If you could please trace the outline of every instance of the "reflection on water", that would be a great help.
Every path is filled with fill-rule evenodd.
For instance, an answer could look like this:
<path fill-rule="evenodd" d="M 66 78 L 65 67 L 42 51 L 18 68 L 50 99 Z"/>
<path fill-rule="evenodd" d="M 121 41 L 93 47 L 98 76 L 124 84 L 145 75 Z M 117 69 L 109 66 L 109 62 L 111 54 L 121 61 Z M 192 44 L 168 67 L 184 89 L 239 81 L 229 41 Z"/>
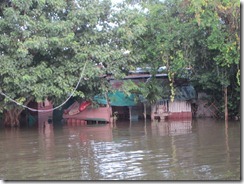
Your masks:
<path fill-rule="evenodd" d="M 45 158 L 50 160 L 54 158 L 53 153 L 55 148 L 54 139 L 54 135 L 53 124 L 49 124 L 48 121 L 43 121 L 45 122 L 39 122 L 38 124 L 38 128 L 39 142 L 42 146 L 42 148 Z"/>
<path fill-rule="evenodd" d="M 170 135 L 172 136 L 184 134 L 191 133 L 192 129 L 192 120 L 184 120 L 180 121 L 169 121 L 159 122 L 155 121 L 151 123 L 152 128 L 152 132 L 157 135 L 163 136 L 166 135 Z"/>
<path fill-rule="evenodd" d="M 64 129 L 64 131 L 69 131 L 67 132 L 70 136 L 69 140 L 70 139 L 71 141 L 74 137 L 78 137 L 82 143 L 85 143 L 91 140 L 101 141 L 105 142 L 110 141 L 112 141 L 112 130 L 109 124 L 104 124 L 106 125 L 100 124 L 102 125 L 90 125 L 72 126 L 67 126 L 67 129 Z"/>
<path fill-rule="evenodd" d="M 1 129 L 0 132 L 0 179 L 11 180 L 240 180 L 240 122 L 230 122 L 227 124 L 210 119 L 199 119 L 192 121 L 150 122 L 117 122 L 116 124 L 72 126 L 54 127 L 46 122 L 39 124 L 38 129 L 31 128 L 15 129 Z"/>

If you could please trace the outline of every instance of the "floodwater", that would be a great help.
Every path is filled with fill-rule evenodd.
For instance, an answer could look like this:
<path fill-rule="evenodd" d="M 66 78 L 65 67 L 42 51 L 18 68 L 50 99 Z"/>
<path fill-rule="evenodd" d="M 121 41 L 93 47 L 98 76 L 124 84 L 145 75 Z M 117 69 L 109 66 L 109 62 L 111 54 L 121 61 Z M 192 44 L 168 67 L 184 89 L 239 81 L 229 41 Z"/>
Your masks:
<path fill-rule="evenodd" d="M 197 119 L 197 120 L 162 122 L 139 121 L 137 122 L 118 122 L 112 126 L 112 124 L 100 125 L 87 125 L 73 126 L 69 125 L 57 126 L 49 125 L 45 127 L 37 128 L 26 128 L 0 129 L 0 179 L 5 180 L 241 180 L 241 161 L 240 157 L 241 147 L 240 143 L 241 135 L 241 127 L 240 122 L 229 122 L 226 124 L 222 121 L 218 121 L 211 119 Z"/>

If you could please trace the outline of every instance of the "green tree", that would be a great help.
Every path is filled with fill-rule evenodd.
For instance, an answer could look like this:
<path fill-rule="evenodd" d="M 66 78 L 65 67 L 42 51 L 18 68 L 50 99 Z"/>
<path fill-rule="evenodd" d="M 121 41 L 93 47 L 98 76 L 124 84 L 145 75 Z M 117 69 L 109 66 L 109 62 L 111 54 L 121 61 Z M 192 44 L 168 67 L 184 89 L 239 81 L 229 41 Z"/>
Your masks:
<path fill-rule="evenodd" d="M 167 0 L 165 1 L 156 0 L 152 1 L 131 1 L 135 3 L 139 3 L 141 7 L 145 8 L 143 13 L 146 20 L 146 31 L 135 41 L 133 46 L 134 52 L 140 53 L 144 65 L 152 67 L 156 71 L 159 66 L 166 65 L 171 87 L 171 99 L 174 100 L 175 86 L 175 79 L 184 76 L 188 76 L 198 91 L 203 91 L 211 95 L 216 101 L 220 102 L 220 108 L 224 112 L 223 106 L 226 112 L 227 104 L 226 97 L 224 103 L 223 96 L 223 91 L 227 94 L 229 99 L 228 103 L 228 107 L 232 116 L 237 115 L 240 108 L 240 3 L 237 1 L 226 1 L 222 0 L 212 1 L 202 0 L 198 1 L 188 0 Z M 191 75 L 188 74 L 186 68 L 190 69 Z"/>
<path fill-rule="evenodd" d="M 112 6 L 111 1 L 70 0 L 72 1 L 58 0 L 53 1 L 49 0 L 19 0 L 7 1 L 1 1 L 0 8 L 0 80 L 1 84 L 0 91 L 6 94 L 19 103 L 26 104 L 31 100 L 40 101 L 47 97 L 51 99 L 57 105 L 66 99 L 77 83 L 83 69 L 86 63 L 85 72 L 75 96 L 84 98 L 88 98 L 97 93 L 107 91 L 108 89 L 107 81 L 101 82 L 101 76 L 106 74 L 113 73 L 119 76 L 124 72 L 123 67 L 128 66 L 131 61 L 124 53 L 128 48 L 125 44 L 130 42 L 133 37 L 128 37 L 127 32 L 133 33 L 134 26 L 128 27 L 118 27 L 119 22 L 125 22 L 127 18 L 116 14 L 122 13 Z M 4 113 L 6 124 L 19 125 L 18 117 L 23 109 L 8 99 L 2 96 L 0 105 L 1 109 Z"/>
<path fill-rule="evenodd" d="M 139 53 L 140 57 L 140 66 L 145 67 L 151 67 L 151 73 L 154 77 L 161 66 L 166 66 L 166 71 L 168 74 L 170 82 L 169 84 L 171 89 L 171 99 L 174 100 L 175 90 L 175 79 L 183 77 L 188 77 L 188 72 L 187 68 L 191 68 L 191 64 L 195 58 L 193 51 L 194 48 L 192 46 L 194 43 L 192 38 L 196 32 L 192 28 L 197 26 L 192 22 L 193 16 L 192 14 L 187 14 L 187 7 L 185 1 L 177 1 L 171 0 L 165 1 L 156 0 L 152 1 L 132 1 L 141 7 L 142 11 L 141 11 L 143 16 L 139 19 L 143 20 L 146 31 L 139 35 L 137 40 L 134 41 L 133 44 L 134 53 Z M 158 92 L 157 87 L 153 87 L 151 93 L 154 94 L 155 100 L 158 99 Z M 153 99 L 152 95 L 150 95 L 150 99 Z M 146 84 L 145 87 L 149 87 Z M 162 92 L 160 96 L 163 96 Z"/>
<path fill-rule="evenodd" d="M 230 111 L 230 116 L 240 115 L 240 39 L 240 1 L 228 1 L 220 0 L 212 2 L 203 0 L 201 1 L 191 1 L 189 10 L 194 13 L 197 24 L 203 35 L 201 40 L 205 55 L 201 54 L 203 56 L 202 67 L 195 67 L 197 73 L 202 73 L 202 75 L 196 75 L 199 84 L 208 91 L 211 92 L 218 101 L 222 101 L 221 107 L 225 113 L 225 119 L 228 120 L 228 108 Z M 198 65 L 197 61 L 194 66 Z M 228 96 L 229 100 L 226 100 Z"/>

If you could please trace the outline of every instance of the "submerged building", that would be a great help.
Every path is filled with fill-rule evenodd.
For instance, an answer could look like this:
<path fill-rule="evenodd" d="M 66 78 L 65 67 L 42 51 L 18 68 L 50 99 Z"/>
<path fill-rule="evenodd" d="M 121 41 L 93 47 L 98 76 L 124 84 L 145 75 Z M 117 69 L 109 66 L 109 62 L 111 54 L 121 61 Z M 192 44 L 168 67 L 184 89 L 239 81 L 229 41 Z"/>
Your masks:
<path fill-rule="evenodd" d="M 148 117 L 152 119 L 173 119 L 192 118 L 193 112 L 192 104 L 194 104 L 197 98 L 196 92 L 193 86 L 189 84 L 188 80 L 181 80 L 177 81 L 177 86 L 175 86 L 175 93 L 174 100 L 171 102 L 170 93 L 161 96 L 165 96 L 156 101 L 155 103 L 151 103 L 141 95 L 137 96 L 137 98 L 135 94 L 131 94 L 130 96 L 126 96 L 122 91 L 119 91 L 120 87 L 123 85 L 123 81 L 129 79 L 136 83 L 144 82 L 148 82 L 151 76 L 150 74 L 143 74 L 137 73 L 139 74 L 128 75 L 125 79 L 121 80 L 111 80 L 110 83 L 112 84 L 113 88 L 118 90 L 118 91 L 111 96 L 111 105 L 114 113 L 116 111 L 119 117 L 129 117 L 126 114 L 130 115 L 129 119 L 133 120 L 137 120 L 140 118 L 144 118 Z M 156 74 L 155 76 L 159 86 L 166 90 L 165 86 L 168 85 L 168 78 L 167 74 Z"/>
<path fill-rule="evenodd" d="M 88 106 L 81 111 L 79 109 L 82 104 L 74 104 L 67 109 L 63 115 L 63 118 L 68 120 L 70 122 L 79 122 L 80 120 L 89 121 L 99 121 L 112 122 L 114 116 L 119 119 L 128 119 L 132 121 L 136 121 L 142 118 L 161 119 L 181 119 L 192 118 L 193 112 L 192 105 L 195 101 L 197 97 L 196 92 L 193 86 L 189 84 L 188 79 L 182 79 L 176 80 L 175 92 L 174 101 L 171 101 L 170 97 L 170 93 L 165 95 L 154 103 L 148 102 L 148 100 L 141 95 L 131 93 L 130 95 L 125 94 L 122 89 L 123 84 L 127 80 L 131 80 L 136 84 L 145 83 L 149 82 L 152 76 L 149 72 L 141 69 L 139 69 L 136 71 L 131 73 L 124 78 L 120 80 L 115 79 L 111 76 L 107 77 L 111 85 L 115 92 L 108 93 L 106 97 L 102 94 L 95 96 L 94 99 L 101 107 L 93 108 L 92 106 Z M 157 81 L 159 87 L 166 90 L 168 85 L 168 75 L 165 73 L 157 73 L 154 77 Z M 158 94 L 159 96 L 162 94 Z"/>

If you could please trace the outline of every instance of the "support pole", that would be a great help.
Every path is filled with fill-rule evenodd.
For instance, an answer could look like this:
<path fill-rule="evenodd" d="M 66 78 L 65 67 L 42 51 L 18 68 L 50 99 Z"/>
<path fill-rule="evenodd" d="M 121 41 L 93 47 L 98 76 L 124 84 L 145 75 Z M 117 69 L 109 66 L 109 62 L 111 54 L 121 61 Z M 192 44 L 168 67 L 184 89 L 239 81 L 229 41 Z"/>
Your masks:
<path fill-rule="evenodd" d="M 133 107 L 129 106 L 129 115 L 130 123 L 132 120 L 132 108 Z"/>
<path fill-rule="evenodd" d="M 227 91 L 227 87 L 224 87 L 224 96 L 225 110 L 225 120 L 227 123 L 228 119 L 228 100 Z"/>
<path fill-rule="evenodd" d="M 146 116 L 147 118 L 146 109 L 146 103 L 143 103 L 144 107 L 144 119 L 146 123 Z"/>

